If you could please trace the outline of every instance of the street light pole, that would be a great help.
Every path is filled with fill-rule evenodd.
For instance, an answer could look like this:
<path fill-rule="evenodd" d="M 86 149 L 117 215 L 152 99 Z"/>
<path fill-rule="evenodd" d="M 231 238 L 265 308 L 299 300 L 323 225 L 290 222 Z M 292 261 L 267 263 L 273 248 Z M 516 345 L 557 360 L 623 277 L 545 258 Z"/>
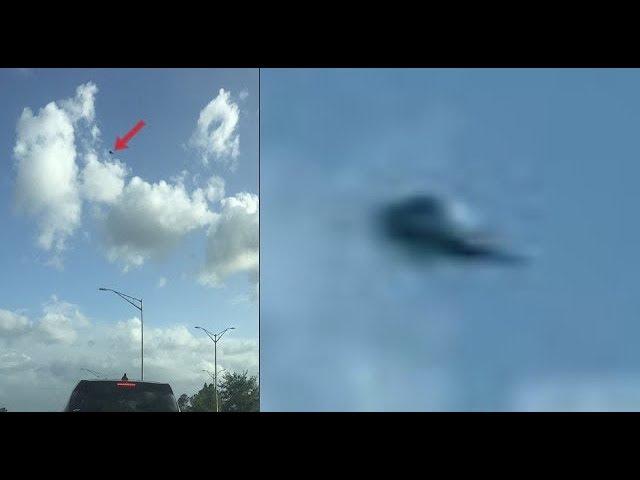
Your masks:
<path fill-rule="evenodd" d="M 141 329 L 141 381 L 144 381 L 144 334 L 143 311 L 143 302 L 141 298 L 140 301 L 140 307 Z"/>
<path fill-rule="evenodd" d="M 90 369 L 84 368 L 79 369 L 82 371 L 86 371 L 92 374 L 98 378 L 102 378 L 102 376 L 96 372 Z"/>
<path fill-rule="evenodd" d="M 144 363 L 143 356 L 144 334 L 143 311 L 143 300 L 125 294 L 112 289 L 100 287 L 99 290 L 102 291 L 110 291 L 116 294 L 140 311 L 141 329 L 141 381 L 144 381 Z M 135 303 L 133 302 L 138 302 L 139 304 Z"/>
<path fill-rule="evenodd" d="M 216 412 L 219 412 L 218 402 L 217 381 L 217 343 L 222 337 L 226 331 L 235 329 L 235 327 L 230 327 L 225 329 L 217 334 L 213 334 L 208 330 L 202 327 L 197 326 L 194 328 L 203 330 L 207 335 L 213 341 L 214 345 L 214 390 L 216 405 Z"/>
<path fill-rule="evenodd" d="M 211 375 L 212 380 L 216 381 L 214 379 L 214 375 L 209 371 L 205 369 L 202 369 L 202 371 L 208 373 L 209 375 L 210 377 Z"/>
<path fill-rule="evenodd" d="M 217 341 L 218 340 L 214 341 L 214 391 L 216 407 L 216 413 L 220 412 L 219 411 L 219 405 L 217 387 Z"/>
<path fill-rule="evenodd" d="M 212 374 L 209 370 L 203 369 L 202 370 L 202 371 L 207 373 L 212 379 L 215 384 L 216 382 L 215 377 L 213 373 Z M 216 402 L 220 401 L 219 400 L 219 397 L 216 391 Z M 226 369 L 223 367 L 221 367 L 221 371 L 225 371 Z M 214 388 L 214 392 L 216 390 L 215 386 Z"/>

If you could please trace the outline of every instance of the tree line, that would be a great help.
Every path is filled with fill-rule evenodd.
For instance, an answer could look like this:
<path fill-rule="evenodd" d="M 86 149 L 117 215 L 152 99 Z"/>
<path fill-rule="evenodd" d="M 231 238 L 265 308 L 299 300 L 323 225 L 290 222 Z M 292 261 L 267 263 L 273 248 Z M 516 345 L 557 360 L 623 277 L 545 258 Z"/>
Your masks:
<path fill-rule="evenodd" d="M 256 376 L 248 376 L 248 371 L 242 373 L 232 373 L 226 372 L 219 381 L 218 390 L 218 410 L 222 412 L 259 412 L 259 386 Z M 195 394 L 190 396 L 184 393 L 178 398 L 178 404 L 182 412 L 216 412 L 215 388 L 213 383 L 208 384 L 204 382 L 204 386 Z"/>

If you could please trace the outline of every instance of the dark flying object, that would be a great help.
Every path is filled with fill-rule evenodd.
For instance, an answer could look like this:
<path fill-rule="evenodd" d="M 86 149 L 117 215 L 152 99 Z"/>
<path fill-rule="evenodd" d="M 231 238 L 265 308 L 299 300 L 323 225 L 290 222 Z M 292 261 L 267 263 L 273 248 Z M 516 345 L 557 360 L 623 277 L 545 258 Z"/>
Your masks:
<path fill-rule="evenodd" d="M 520 256 L 509 252 L 477 227 L 471 227 L 455 214 L 454 205 L 432 195 L 414 195 L 383 207 L 380 217 L 380 225 L 383 235 L 397 245 L 418 256 L 424 255 L 454 258 L 465 260 L 480 260 L 511 263 L 518 263 L 524 259 Z"/>

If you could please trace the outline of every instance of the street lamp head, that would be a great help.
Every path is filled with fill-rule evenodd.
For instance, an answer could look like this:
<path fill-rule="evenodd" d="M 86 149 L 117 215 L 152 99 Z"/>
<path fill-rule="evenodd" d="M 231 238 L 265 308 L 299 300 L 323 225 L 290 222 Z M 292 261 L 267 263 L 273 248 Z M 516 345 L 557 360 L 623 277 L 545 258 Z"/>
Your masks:
<path fill-rule="evenodd" d="M 108 289 L 101 287 L 97 290 L 104 291 L 105 291 Z"/>

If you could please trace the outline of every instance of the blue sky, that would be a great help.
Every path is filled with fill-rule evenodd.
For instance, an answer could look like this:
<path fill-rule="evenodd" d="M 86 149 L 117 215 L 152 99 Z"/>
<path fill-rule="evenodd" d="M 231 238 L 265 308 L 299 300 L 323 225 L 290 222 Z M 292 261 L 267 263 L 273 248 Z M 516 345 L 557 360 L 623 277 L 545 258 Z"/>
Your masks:
<path fill-rule="evenodd" d="M 637 314 L 640 302 L 635 279 L 640 231 L 636 217 L 639 146 L 636 133 L 640 120 L 639 70 L 540 69 L 360 70 L 266 70 L 261 70 L 261 232 L 262 410 L 637 410 L 640 403 L 640 355 L 635 347 L 640 330 Z M 519 269 L 493 265 L 425 264 L 398 254 L 370 230 L 371 214 L 377 206 L 417 191 L 428 191 L 464 202 L 511 246 L 532 258 Z"/>
<path fill-rule="evenodd" d="M 5 279 L 0 294 L 0 339 L 3 343 L 4 382 L 0 376 L 0 404 L 10 409 L 62 409 L 73 385 L 84 375 L 78 368 L 93 368 L 111 377 L 128 371 L 130 378 L 139 376 L 139 347 L 135 347 L 135 310 L 116 296 L 97 291 L 101 285 L 145 299 L 145 348 L 149 337 L 149 358 L 144 379 L 170 382 L 178 393 L 192 393 L 207 379 L 201 368 L 213 369 L 211 342 L 192 327 L 198 324 L 216 331 L 233 325 L 237 328 L 220 344 L 228 350 L 217 353 L 224 369 L 258 371 L 257 236 L 258 148 L 258 73 L 256 69 L 225 70 L 207 69 L 52 69 L 18 70 L 2 69 L 0 75 L 3 108 L 0 117 L 0 150 L 3 154 L 0 187 L 3 246 L 0 257 Z M 108 155 L 116 136 L 123 136 L 140 119 L 147 124 L 123 152 Z M 63 248 L 37 242 L 46 225 L 57 225 L 53 239 L 63 237 Z M 19 120 L 26 106 L 33 112 L 24 122 L 24 153 L 16 153 Z M 76 165 L 76 173 L 60 174 L 57 169 L 70 148 L 76 154 L 65 165 Z M 48 314 L 51 326 L 65 331 L 43 336 Z M 112 337 L 122 340 L 122 355 L 113 353 Z M 60 125 L 68 121 L 72 136 L 65 137 Z M 79 204 L 80 216 L 61 217 L 63 211 L 73 212 Z M 41 110 L 51 102 L 56 102 L 48 117 Z M 59 132 L 39 137 L 43 128 Z M 33 187 L 32 178 L 40 178 L 44 185 Z M 90 133 L 95 126 L 100 132 L 95 140 Z M 118 327 L 126 334 L 122 338 L 114 333 Z M 94 168 L 92 177 L 87 172 L 89 162 Z M 58 150 L 48 150 L 58 140 Z"/>

